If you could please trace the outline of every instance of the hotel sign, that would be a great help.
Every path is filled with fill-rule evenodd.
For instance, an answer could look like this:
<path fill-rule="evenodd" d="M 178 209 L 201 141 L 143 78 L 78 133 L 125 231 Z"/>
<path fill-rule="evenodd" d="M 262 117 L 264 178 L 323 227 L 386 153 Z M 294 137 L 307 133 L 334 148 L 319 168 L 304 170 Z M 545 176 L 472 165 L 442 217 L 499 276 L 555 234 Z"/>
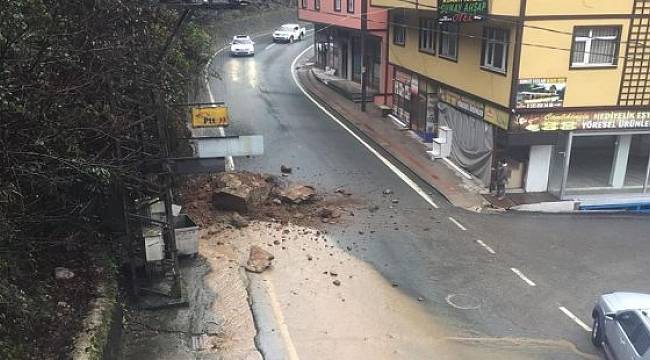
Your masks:
<path fill-rule="evenodd" d="M 526 114 L 514 119 L 511 128 L 516 131 L 527 131 L 531 132 L 550 131 L 596 130 L 648 129 L 650 129 L 650 111 L 617 111 L 595 112 L 583 111 L 585 112 L 560 112 L 537 114 Z"/>
<path fill-rule="evenodd" d="M 488 11 L 488 0 L 438 0 L 438 20 L 441 22 L 469 22 L 483 20 Z"/>

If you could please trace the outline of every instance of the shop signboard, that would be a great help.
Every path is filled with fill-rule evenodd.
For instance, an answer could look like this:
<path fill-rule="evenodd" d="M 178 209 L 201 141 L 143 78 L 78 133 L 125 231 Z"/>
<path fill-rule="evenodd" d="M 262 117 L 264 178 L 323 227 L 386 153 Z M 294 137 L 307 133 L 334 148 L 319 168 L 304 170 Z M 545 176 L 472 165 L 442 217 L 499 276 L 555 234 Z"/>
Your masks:
<path fill-rule="evenodd" d="M 194 128 L 216 127 L 227 126 L 229 125 L 229 114 L 227 106 L 211 106 L 209 107 L 193 107 L 191 110 L 191 123 Z"/>
<path fill-rule="evenodd" d="M 503 129 L 507 130 L 509 124 L 510 116 L 508 112 L 501 110 L 486 104 L 484 112 L 484 119 L 485 121 Z"/>
<path fill-rule="evenodd" d="M 488 11 L 488 0 L 438 0 L 437 6 L 439 19 L 440 22 L 470 22 L 483 20 Z"/>
<path fill-rule="evenodd" d="M 441 88 L 439 94 L 440 100 L 475 116 L 500 128 L 507 129 L 509 122 L 509 114 L 492 106 L 484 104 L 484 103 L 456 93 L 445 88 Z"/>
<path fill-rule="evenodd" d="M 511 128 L 516 131 L 540 132 L 549 131 L 597 130 L 650 129 L 650 110 L 648 111 L 606 111 L 556 112 L 536 114 L 523 114 L 514 119 Z"/>
<path fill-rule="evenodd" d="M 566 78 L 535 78 L 531 79 L 520 79 L 518 83 L 517 94 L 517 108 L 549 108 L 562 107 L 563 105 L 566 89 Z"/>

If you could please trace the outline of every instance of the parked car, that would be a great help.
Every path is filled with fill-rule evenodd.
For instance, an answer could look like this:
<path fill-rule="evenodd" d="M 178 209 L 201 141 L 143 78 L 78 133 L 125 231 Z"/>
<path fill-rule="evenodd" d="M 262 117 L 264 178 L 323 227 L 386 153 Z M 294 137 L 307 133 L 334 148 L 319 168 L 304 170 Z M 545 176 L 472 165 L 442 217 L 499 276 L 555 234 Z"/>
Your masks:
<path fill-rule="evenodd" d="M 287 42 L 292 43 L 297 40 L 302 40 L 306 33 L 306 29 L 298 24 L 284 24 L 276 30 L 273 34 L 273 42 Z"/>
<path fill-rule="evenodd" d="M 235 35 L 230 45 L 231 45 L 230 52 L 231 56 L 253 56 L 255 52 L 254 47 L 254 43 L 248 35 Z"/>
<path fill-rule="evenodd" d="M 650 359 L 650 320 L 649 316 L 650 310 L 650 294 L 646 294 L 627 292 L 615 292 L 600 296 L 592 312 L 593 324 L 591 338 L 594 345 L 602 348 L 609 359 L 624 360 L 633 360 Z"/>

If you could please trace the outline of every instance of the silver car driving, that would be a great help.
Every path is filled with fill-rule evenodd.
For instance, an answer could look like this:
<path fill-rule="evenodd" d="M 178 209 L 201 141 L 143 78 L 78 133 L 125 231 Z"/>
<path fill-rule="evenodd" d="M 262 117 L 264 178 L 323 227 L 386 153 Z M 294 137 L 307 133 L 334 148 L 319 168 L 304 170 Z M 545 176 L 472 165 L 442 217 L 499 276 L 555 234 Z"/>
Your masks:
<path fill-rule="evenodd" d="M 650 359 L 650 319 L 648 315 L 650 311 L 650 295 L 646 294 L 627 292 L 616 292 L 600 296 L 592 312 L 593 324 L 591 338 L 595 346 L 602 347 L 608 359 L 625 360 Z"/>

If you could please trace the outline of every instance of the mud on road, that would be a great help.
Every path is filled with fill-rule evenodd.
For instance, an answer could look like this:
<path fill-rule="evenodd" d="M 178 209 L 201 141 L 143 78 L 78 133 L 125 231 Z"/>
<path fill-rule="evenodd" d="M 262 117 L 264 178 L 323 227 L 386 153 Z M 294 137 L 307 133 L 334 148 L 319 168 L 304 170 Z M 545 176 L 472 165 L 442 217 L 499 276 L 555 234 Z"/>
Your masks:
<path fill-rule="evenodd" d="M 243 191 L 238 194 L 255 193 L 241 213 L 223 210 L 212 195 L 224 188 L 223 178 L 215 177 L 193 179 L 183 191 L 184 209 L 201 225 L 199 257 L 183 261 L 182 272 L 190 303 L 189 308 L 130 313 L 124 350 L 125 359 L 441 359 L 570 359 L 591 357 L 580 353 L 569 342 L 506 338 L 487 338 L 455 328 L 425 309 L 420 300 L 402 293 L 398 284 L 390 283 L 360 256 L 373 241 L 341 245 L 328 232 L 335 227 L 344 227 L 358 218 L 360 213 L 377 211 L 343 189 L 332 189 L 329 193 L 317 192 L 307 201 L 294 202 L 281 197 L 276 188 L 287 189 L 292 185 L 281 177 L 246 173 L 235 176 L 244 186 L 271 186 L 263 191 Z M 270 266 L 259 274 L 245 271 L 252 246 L 257 246 L 273 256 Z"/>

